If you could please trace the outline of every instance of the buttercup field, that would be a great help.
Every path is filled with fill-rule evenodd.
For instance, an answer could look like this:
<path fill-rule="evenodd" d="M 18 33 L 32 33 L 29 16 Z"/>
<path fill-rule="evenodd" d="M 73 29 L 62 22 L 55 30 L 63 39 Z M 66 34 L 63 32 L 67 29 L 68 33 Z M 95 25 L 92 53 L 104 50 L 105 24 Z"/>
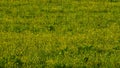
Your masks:
<path fill-rule="evenodd" d="M 0 0 L 0 68 L 120 68 L 120 1 L 118 0 Z"/>

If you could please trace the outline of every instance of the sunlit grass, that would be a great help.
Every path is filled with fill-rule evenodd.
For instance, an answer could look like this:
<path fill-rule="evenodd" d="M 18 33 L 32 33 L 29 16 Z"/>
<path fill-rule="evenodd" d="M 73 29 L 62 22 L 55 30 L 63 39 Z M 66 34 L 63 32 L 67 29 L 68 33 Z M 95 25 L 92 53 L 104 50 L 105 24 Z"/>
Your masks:
<path fill-rule="evenodd" d="M 86 0 L 82 1 L 78 0 L 39 0 L 41 1 L 33 0 L 25 0 L 15 1 L 1 0 L 0 3 L 0 68 L 100 68 L 119 68 L 120 66 L 120 12 L 120 2 L 117 0 Z"/>

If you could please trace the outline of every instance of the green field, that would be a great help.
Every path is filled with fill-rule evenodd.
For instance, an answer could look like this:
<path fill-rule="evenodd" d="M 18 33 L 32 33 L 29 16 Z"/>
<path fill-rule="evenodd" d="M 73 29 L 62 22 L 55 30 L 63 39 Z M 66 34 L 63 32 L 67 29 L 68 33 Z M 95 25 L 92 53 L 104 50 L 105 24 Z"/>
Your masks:
<path fill-rule="evenodd" d="M 0 0 L 0 68 L 120 68 L 120 0 Z"/>

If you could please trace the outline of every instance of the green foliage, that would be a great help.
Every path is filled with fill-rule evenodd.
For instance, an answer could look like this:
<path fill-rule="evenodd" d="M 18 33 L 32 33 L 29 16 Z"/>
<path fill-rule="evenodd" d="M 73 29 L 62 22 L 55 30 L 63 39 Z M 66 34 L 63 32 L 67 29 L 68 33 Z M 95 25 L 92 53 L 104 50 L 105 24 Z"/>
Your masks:
<path fill-rule="evenodd" d="M 119 68 L 120 66 L 120 13 L 119 9 L 120 7 L 120 2 L 117 0 L 38 0 L 1 0 L 0 3 L 0 57 L 0 68 Z"/>

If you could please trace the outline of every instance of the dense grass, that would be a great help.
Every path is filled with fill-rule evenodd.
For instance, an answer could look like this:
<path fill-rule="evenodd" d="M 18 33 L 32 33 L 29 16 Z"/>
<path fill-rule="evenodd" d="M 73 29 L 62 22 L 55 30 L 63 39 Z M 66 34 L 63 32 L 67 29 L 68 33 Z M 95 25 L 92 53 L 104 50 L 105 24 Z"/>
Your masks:
<path fill-rule="evenodd" d="M 119 68 L 120 66 L 120 4 L 119 0 L 1 0 L 0 3 L 0 68 Z"/>

